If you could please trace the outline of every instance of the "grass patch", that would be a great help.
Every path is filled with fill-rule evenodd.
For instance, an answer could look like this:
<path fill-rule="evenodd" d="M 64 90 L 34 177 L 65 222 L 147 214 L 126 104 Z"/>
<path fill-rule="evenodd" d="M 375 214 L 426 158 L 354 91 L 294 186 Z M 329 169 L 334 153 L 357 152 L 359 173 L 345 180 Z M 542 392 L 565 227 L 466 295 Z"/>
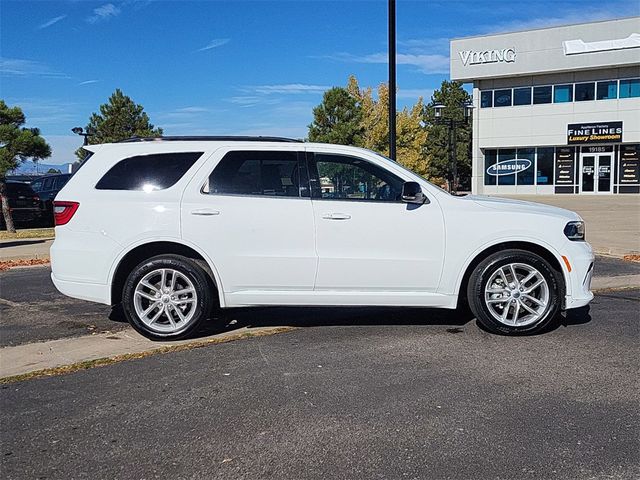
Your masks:
<path fill-rule="evenodd" d="M 0 231 L 0 240 L 21 239 L 44 238 L 53 238 L 55 235 L 53 226 L 52 228 L 19 229 L 15 233 L 11 233 L 7 231 Z"/>
<path fill-rule="evenodd" d="M 294 331 L 295 327 L 277 327 L 266 330 L 260 330 L 253 332 L 249 331 L 227 336 L 202 340 L 184 344 L 165 346 L 142 352 L 121 355 L 80 362 L 74 364 L 52 368 L 43 369 L 18 375 L 0 378 L 0 384 L 6 384 L 23 381 L 36 378 L 57 376 L 98 367 L 106 366 L 125 361 L 144 358 L 149 356 L 195 349 L 217 344 L 221 344 L 248 338 L 267 336 Z"/>

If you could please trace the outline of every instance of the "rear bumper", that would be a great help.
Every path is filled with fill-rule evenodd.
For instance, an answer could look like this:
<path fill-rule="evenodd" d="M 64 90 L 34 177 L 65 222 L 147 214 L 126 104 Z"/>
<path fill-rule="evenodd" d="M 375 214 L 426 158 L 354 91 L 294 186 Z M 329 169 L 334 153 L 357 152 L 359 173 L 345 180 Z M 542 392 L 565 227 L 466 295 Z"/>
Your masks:
<path fill-rule="evenodd" d="M 53 272 L 51 276 L 52 281 L 58 290 L 65 295 L 73 298 L 106 304 L 109 305 L 110 301 L 109 289 L 107 285 L 73 281 L 58 279 Z"/>

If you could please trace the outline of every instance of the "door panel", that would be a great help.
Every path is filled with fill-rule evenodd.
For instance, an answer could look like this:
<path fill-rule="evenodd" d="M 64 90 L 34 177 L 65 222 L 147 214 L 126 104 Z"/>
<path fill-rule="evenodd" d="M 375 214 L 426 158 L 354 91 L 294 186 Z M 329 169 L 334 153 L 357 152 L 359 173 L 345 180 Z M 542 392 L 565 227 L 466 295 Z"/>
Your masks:
<path fill-rule="evenodd" d="M 594 192 L 595 166 L 595 156 L 584 156 L 582 159 L 582 169 L 581 173 L 582 177 L 582 192 Z"/>
<path fill-rule="evenodd" d="M 318 258 L 318 268 L 315 290 L 378 292 L 434 292 L 438 286 L 443 262 L 444 248 L 444 224 L 440 206 L 435 202 L 419 206 L 407 204 L 397 200 L 403 180 L 363 159 L 354 159 L 356 169 L 348 169 L 351 156 L 345 162 L 338 159 L 331 165 L 333 159 L 326 155 L 309 155 Z"/>
<path fill-rule="evenodd" d="M 597 192 L 608 193 L 611 191 L 611 174 L 612 170 L 611 165 L 611 155 L 601 155 L 598 157 L 597 180 Z"/>
<path fill-rule="evenodd" d="M 182 234 L 185 239 L 203 248 L 212 260 L 221 278 L 224 292 L 298 290 L 313 290 L 317 259 L 315 248 L 313 213 L 310 197 L 299 196 L 309 192 L 306 178 L 300 183 L 300 164 L 304 165 L 297 152 L 264 152 L 250 151 L 245 159 L 233 157 L 237 152 L 232 152 L 218 163 L 223 153 L 214 156 L 206 173 L 215 170 L 212 176 L 193 179 L 185 192 L 182 204 Z M 297 162 L 298 173 L 288 167 L 282 167 L 278 160 L 280 156 L 289 161 Z"/>

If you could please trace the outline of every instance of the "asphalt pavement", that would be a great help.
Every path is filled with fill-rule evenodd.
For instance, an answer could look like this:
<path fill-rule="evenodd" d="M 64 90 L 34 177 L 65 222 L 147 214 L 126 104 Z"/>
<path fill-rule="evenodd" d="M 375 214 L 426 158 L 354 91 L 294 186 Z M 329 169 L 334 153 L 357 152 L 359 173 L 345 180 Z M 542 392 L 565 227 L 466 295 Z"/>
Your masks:
<path fill-rule="evenodd" d="M 67 375 L 4 385 L 0 391 L 2 424 L 0 462 L 3 478 L 69 478 L 372 479 L 631 479 L 640 477 L 638 353 L 640 293 L 639 289 L 597 295 L 590 307 L 571 312 L 558 329 L 534 337 L 505 337 L 487 334 L 469 319 L 430 315 L 432 311 L 416 309 L 358 309 L 322 310 L 256 309 L 251 312 L 265 320 L 284 316 L 302 328 L 280 335 L 251 339 L 124 362 Z"/>

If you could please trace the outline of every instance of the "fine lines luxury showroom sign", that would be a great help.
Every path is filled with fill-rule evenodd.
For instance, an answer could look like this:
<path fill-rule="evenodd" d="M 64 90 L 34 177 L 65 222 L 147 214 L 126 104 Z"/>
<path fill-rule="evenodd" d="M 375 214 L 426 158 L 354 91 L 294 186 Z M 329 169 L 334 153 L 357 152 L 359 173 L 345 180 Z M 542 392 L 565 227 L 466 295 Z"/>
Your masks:
<path fill-rule="evenodd" d="M 586 124 L 568 124 L 567 131 L 567 141 L 569 145 L 574 144 L 605 143 L 609 143 L 622 142 L 623 126 L 623 121 L 616 121 L 614 122 L 602 122 Z"/>

